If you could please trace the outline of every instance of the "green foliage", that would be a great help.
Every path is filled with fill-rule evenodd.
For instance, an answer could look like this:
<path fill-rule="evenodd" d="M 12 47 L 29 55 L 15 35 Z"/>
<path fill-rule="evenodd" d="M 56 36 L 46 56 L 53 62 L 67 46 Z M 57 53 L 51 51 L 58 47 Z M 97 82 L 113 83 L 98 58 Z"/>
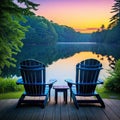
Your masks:
<path fill-rule="evenodd" d="M 26 7 L 26 8 L 19 7 L 16 2 L 15 4 L 13 1 L 14 0 L 1 0 L 0 3 L 0 73 L 5 66 L 9 67 L 11 66 L 15 66 L 15 64 L 13 64 L 17 61 L 13 58 L 13 55 L 16 55 L 20 50 L 20 49 L 23 45 L 22 41 L 21 40 L 25 37 L 25 33 L 27 30 L 28 29 L 24 26 L 20 25 L 20 21 L 25 22 L 23 15 L 29 15 L 33 14 L 30 10 L 35 8 L 38 5 L 33 3 L 28 0 L 18 0 L 19 3 L 25 3 Z"/>
<path fill-rule="evenodd" d="M 0 93 L 0 99 L 15 99 L 18 98 L 16 99 L 20 98 L 20 97 L 23 92 L 24 91 L 19 91 L 21 92 L 12 92 L 4 93 Z"/>
<path fill-rule="evenodd" d="M 57 39 L 57 34 L 54 28 L 51 23 L 52 22 L 50 22 L 46 19 L 44 17 L 36 16 L 26 16 L 25 19 L 26 17 L 27 21 L 28 22 L 24 23 L 24 26 L 29 26 L 29 30 L 26 34 L 26 37 L 23 42 L 24 42 L 24 45 L 32 44 L 36 45 L 43 44 L 52 44 L 56 43 Z"/>
<path fill-rule="evenodd" d="M 113 72 L 110 72 L 111 76 L 110 74 L 110 77 L 107 78 L 105 84 L 105 88 L 111 91 L 118 92 L 120 92 L 120 59 L 116 62 L 115 67 L 115 68 Z"/>
<path fill-rule="evenodd" d="M 10 78 L 0 78 L 0 93 L 4 93 L 11 92 L 19 91 L 23 90 L 23 86 L 19 85 L 16 84 L 16 79 Z"/>
<path fill-rule="evenodd" d="M 54 27 L 56 32 L 58 35 L 58 42 L 80 42 L 81 40 L 81 33 L 77 32 L 72 28 L 67 26 L 61 25 L 55 24 L 57 23 L 52 23 L 53 27 Z"/>
<path fill-rule="evenodd" d="M 120 94 L 113 91 L 108 90 L 103 86 L 97 86 L 96 90 L 100 95 L 102 98 L 103 98 L 112 99 L 110 98 L 115 99 L 120 99 Z"/>

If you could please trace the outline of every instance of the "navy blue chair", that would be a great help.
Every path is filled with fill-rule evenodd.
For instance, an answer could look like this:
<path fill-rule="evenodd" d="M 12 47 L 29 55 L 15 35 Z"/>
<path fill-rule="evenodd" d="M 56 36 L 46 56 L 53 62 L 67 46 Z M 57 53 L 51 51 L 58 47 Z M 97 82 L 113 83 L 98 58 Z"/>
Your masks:
<path fill-rule="evenodd" d="M 19 78 L 16 83 L 19 85 L 24 85 L 25 92 L 22 94 L 18 102 L 17 106 L 18 108 L 21 104 L 25 103 L 24 104 L 26 103 L 33 104 L 41 104 L 41 106 L 43 109 L 46 105 L 48 101 L 49 98 L 50 100 L 50 92 L 53 85 L 56 81 L 57 80 L 50 80 L 47 84 L 46 81 L 46 72 L 45 65 L 42 63 L 33 59 L 27 59 L 29 60 L 22 61 L 20 64 L 20 70 L 22 78 Z M 33 98 L 38 97 L 45 98 L 43 99 L 25 99 L 26 96 L 29 96 Z"/>
<path fill-rule="evenodd" d="M 65 80 L 68 84 L 68 85 L 70 88 L 71 97 L 73 100 L 75 106 L 79 109 L 79 104 L 84 103 L 84 104 L 87 103 L 87 104 L 90 103 L 100 103 L 101 107 L 105 107 L 104 103 L 100 96 L 95 90 L 97 85 L 99 84 L 103 84 L 103 81 L 99 79 L 98 78 L 101 68 L 102 70 L 102 65 L 98 60 L 94 59 L 87 59 L 81 62 L 76 65 L 76 81 L 74 82 L 71 80 Z M 98 99 L 88 99 L 90 100 L 84 99 L 82 97 L 82 100 L 77 98 L 77 96 L 87 97 L 90 96 L 94 96 Z"/>

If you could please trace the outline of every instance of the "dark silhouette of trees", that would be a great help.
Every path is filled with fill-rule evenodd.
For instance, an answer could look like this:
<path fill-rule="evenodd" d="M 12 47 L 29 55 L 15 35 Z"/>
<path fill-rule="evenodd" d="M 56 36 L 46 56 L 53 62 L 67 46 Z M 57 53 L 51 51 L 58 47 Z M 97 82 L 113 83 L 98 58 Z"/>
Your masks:
<path fill-rule="evenodd" d="M 112 5 L 112 9 L 111 13 L 115 13 L 110 19 L 110 23 L 108 27 L 110 29 L 111 29 L 116 26 L 119 25 L 120 25 L 120 0 L 114 0 L 115 2 L 113 6 Z"/>
<path fill-rule="evenodd" d="M 105 42 L 105 41 L 107 30 L 105 30 L 105 26 L 103 25 L 101 25 L 101 26 L 96 32 L 92 33 L 91 38 L 90 42 L 91 41 L 96 42 L 98 43 L 102 43 Z"/>
<path fill-rule="evenodd" d="M 108 38 L 106 38 L 106 41 L 109 41 L 109 42 L 119 44 L 120 42 L 119 32 L 120 30 L 120 0 L 114 0 L 115 2 L 113 6 L 112 5 L 112 9 L 111 13 L 116 13 L 111 17 L 109 26 L 108 27 L 108 35 L 107 33 Z M 109 40 L 108 39 L 109 37 Z"/>
<path fill-rule="evenodd" d="M 113 6 L 112 5 L 112 9 L 111 13 L 115 13 L 110 19 L 110 24 L 108 26 L 107 30 L 104 29 L 104 25 L 102 25 L 100 29 L 92 34 L 91 40 L 94 41 L 104 43 L 105 43 L 120 44 L 120 39 L 119 35 L 120 27 L 120 0 L 114 0 L 115 2 Z"/>

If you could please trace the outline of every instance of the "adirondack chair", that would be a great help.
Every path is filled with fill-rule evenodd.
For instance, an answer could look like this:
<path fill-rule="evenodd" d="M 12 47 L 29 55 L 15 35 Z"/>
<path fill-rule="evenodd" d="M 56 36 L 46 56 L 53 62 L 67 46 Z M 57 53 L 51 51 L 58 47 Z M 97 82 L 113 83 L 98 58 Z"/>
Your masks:
<path fill-rule="evenodd" d="M 24 85 L 25 92 L 22 94 L 18 102 L 17 107 L 18 107 L 23 103 L 27 103 L 31 104 L 29 103 L 36 104 L 41 104 L 41 106 L 43 109 L 46 105 L 48 101 L 48 98 L 50 101 L 50 92 L 53 85 L 56 81 L 57 80 L 50 80 L 47 84 L 46 82 L 45 73 L 46 75 L 45 65 L 42 63 L 33 59 L 27 59 L 29 60 L 22 61 L 20 64 L 20 70 L 22 78 L 19 78 L 16 83 L 19 85 L 20 84 Z M 35 99 L 25 99 L 26 96 L 29 96 L 33 98 L 37 97 L 41 97 L 45 99 L 37 99 L 39 100 Z"/>
<path fill-rule="evenodd" d="M 74 83 L 73 81 L 69 79 L 69 80 L 67 79 L 65 80 L 70 88 L 71 97 L 73 100 L 74 104 L 78 110 L 79 108 L 79 104 L 84 103 L 84 104 L 87 103 L 87 104 L 90 103 L 100 103 L 101 107 L 105 107 L 104 103 L 100 96 L 95 90 L 96 86 L 99 84 L 103 84 L 103 81 L 99 79 L 98 78 L 101 68 L 102 70 L 102 65 L 98 60 L 94 59 L 87 59 L 81 62 L 76 65 L 76 80 Z M 89 96 L 93 96 L 97 98 L 98 99 L 88 99 L 90 100 L 83 99 L 84 97 L 88 97 Z M 83 96 L 82 100 L 77 98 L 79 97 L 77 96 Z"/>

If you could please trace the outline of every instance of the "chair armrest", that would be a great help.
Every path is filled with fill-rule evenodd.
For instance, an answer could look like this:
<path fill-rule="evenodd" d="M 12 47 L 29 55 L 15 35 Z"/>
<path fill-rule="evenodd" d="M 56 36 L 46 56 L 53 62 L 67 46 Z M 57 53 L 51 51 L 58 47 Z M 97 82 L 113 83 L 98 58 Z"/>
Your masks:
<path fill-rule="evenodd" d="M 49 85 L 53 84 L 58 80 L 52 79 L 51 81 L 50 79 L 48 83 L 33 83 L 32 85 Z M 16 83 L 16 84 L 20 85 L 19 84 L 25 85 L 25 84 L 29 85 L 30 84 L 31 85 L 31 83 L 24 83 L 22 78 L 19 78 Z"/>
<path fill-rule="evenodd" d="M 23 86 L 24 82 L 23 84 L 23 79 L 21 78 L 19 78 L 16 82 L 17 85 L 22 84 Z"/>
<path fill-rule="evenodd" d="M 50 89 L 51 89 L 53 85 L 57 80 L 56 79 L 52 79 L 50 80 L 45 84 L 48 85 Z"/>
<path fill-rule="evenodd" d="M 53 84 L 58 80 L 54 79 L 52 79 L 48 81 L 47 84 Z"/>
<path fill-rule="evenodd" d="M 71 79 L 66 79 L 65 82 L 67 82 L 69 84 L 74 84 L 73 80 Z"/>
<path fill-rule="evenodd" d="M 103 80 L 99 79 L 98 80 L 95 84 L 94 82 L 92 83 L 76 83 L 71 80 L 72 79 L 68 79 L 64 81 L 68 83 L 68 86 L 77 85 L 90 85 L 103 84 Z"/>
<path fill-rule="evenodd" d="M 105 82 L 101 79 L 98 79 L 97 84 L 103 84 Z"/>
<path fill-rule="evenodd" d="M 71 90 L 72 86 L 76 84 L 73 80 L 69 79 L 66 79 L 65 82 L 67 82 L 67 83 Z"/>

